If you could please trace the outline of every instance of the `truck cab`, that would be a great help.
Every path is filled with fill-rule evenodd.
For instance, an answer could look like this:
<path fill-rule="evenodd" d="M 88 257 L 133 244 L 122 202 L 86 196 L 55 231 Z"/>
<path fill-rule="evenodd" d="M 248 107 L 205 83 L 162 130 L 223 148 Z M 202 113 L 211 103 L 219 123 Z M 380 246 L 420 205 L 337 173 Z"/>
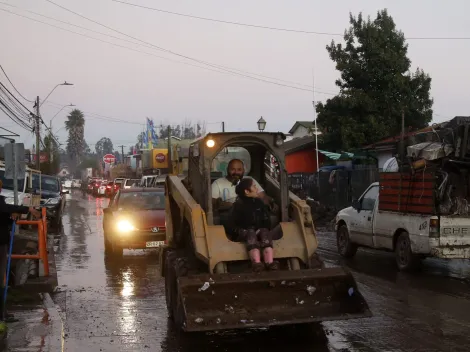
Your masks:
<path fill-rule="evenodd" d="M 40 195 L 35 195 L 33 191 L 33 186 L 32 182 L 33 176 L 41 175 L 40 171 L 35 170 L 28 167 L 26 167 L 25 174 L 23 177 L 18 179 L 18 205 L 31 206 L 40 206 Z M 14 194 L 13 179 L 5 179 L 5 165 L 3 161 L 0 161 L 0 178 L 3 182 L 3 186 L 1 195 L 5 197 L 6 204 L 14 204 Z M 23 215 L 24 218 L 27 215 Z"/>

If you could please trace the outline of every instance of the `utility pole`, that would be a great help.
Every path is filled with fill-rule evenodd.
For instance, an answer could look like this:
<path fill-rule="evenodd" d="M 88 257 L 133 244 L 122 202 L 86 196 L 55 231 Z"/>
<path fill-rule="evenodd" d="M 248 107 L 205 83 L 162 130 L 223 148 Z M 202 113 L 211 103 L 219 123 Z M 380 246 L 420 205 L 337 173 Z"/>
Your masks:
<path fill-rule="evenodd" d="M 405 111 L 403 107 L 402 111 L 401 120 L 401 134 L 400 153 L 400 157 L 402 161 L 404 160 L 405 152 L 405 145 L 404 141 L 405 133 Z"/>
<path fill-rule="evenodd" d="M 36 135 L 36 169 L 40 171 L 40 111 L 39 96 L 37 96 L 35 105 L 36 109 L 36 117 L 35 115 L 36 123 L 35 131 Z"/>
<path fill-rule="evenodd" d="M 225 130 L 225 122 L 222 122 L 222 131 L 224 134 Z"/>
<path fill-rule="evenodd" d="M 171 127 L 172 126 L 168 125 L 168 172 L 169 174 L 173 174 L 172 156 L 171 143 Z"/>
<path fill-rule="evenodd" d="M 118 146 L 121 148 L 122 160 L 122 164 L 124 164 L 124 148 L 123 150 L 124 146 L 125 145 L 120 145 L 122 146 Z"/>

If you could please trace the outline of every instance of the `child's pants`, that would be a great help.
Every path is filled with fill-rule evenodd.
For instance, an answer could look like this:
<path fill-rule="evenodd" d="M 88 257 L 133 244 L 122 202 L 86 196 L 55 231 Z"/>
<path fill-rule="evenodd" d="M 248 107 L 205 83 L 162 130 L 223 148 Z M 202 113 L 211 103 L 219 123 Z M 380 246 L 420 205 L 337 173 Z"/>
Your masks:
<path fill-rule="evenodd" d="M 269 230 L 265 228 L 256 230 L 254 229 L 240 229 L 238 232 L 238 241 L 246 243 L 247 250 L 249 251 L 253 249 L 265 249 L 263 248 L 273 247 L 273 240 L 281 239 L 282 235 L 282 230 L 280 226 L 276 226 L 273 230 Z"/>

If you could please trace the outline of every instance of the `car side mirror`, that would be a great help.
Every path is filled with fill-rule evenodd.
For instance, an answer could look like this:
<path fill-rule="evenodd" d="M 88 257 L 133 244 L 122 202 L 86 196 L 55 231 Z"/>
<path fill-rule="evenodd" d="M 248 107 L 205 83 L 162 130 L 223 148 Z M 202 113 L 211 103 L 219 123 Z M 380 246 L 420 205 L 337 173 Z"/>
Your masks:
<path fill-rule="evenodd" d="M 358 211 L 359 213 L 361 210 L 361 202 L 358 200 L 353 200 L 352 205 L 352 207 Z"/>

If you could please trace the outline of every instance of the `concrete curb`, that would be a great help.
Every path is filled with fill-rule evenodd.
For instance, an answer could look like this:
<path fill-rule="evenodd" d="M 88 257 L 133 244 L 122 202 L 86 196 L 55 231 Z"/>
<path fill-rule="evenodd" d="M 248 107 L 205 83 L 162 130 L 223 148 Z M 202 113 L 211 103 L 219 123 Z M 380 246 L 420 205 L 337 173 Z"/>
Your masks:
<path fill-rule="evenodd" d="M 50 338 L 49 339 L 49 347 L 51 347 L 51 351 L 65 351 L 65 335 L 64 326 L 65 318 L 60 308 L 53 301 L 49 293 L 40 293 L 41 298 L 43 299 L 43 303 L 49 315 L 49 321 L 52 329 Z"/>

